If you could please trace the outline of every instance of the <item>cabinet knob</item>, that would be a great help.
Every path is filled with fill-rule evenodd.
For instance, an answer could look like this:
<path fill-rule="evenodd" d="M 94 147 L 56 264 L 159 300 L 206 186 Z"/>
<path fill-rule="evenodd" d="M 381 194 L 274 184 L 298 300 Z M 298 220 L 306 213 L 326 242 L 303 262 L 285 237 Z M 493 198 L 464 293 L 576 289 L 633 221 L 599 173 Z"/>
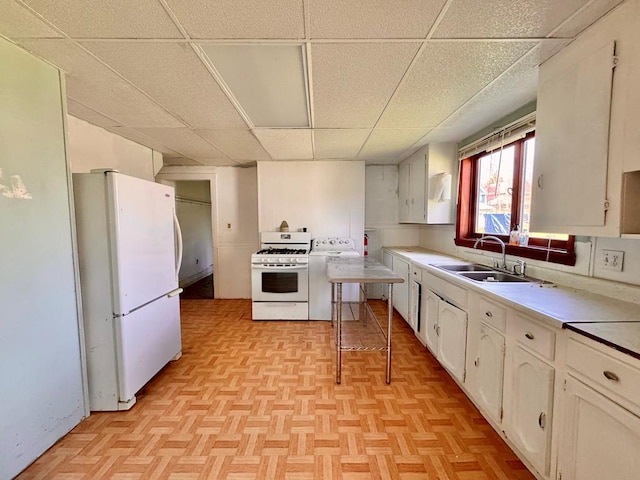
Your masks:
<path fill-rule="evenodd" d="M 528 331 L 525 335 L 526 338 L 530 340 L 533 340 L 535 337 L 533 333 L 529 332 Z"/>
<path fill-rule="evenodd" d="M 485 311 L 485 315 L 490 318 L 492 317 L 492 313 L 491 311 L 487 311 L 486 313 Z"/>
<path fill-rule="evenodd" d="M 606 371 L 606 369 L 603 373 L 604 377 L 613 382 L 619 382 L 619 378 L 618 375 L 610 371 Z"/>

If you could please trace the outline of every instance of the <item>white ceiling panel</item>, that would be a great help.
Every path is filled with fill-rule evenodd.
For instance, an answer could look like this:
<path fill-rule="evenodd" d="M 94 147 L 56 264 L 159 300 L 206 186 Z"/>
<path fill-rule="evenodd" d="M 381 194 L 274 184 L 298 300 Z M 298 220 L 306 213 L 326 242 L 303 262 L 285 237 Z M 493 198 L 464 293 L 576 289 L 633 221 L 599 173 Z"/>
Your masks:
<path fill-rule="evenodd" d="M 105 129 L 123 137 L 150 148 L 163 154 L 170 156 L 177 157 L 180 155 L 159 141 L 144 134 L 132 128 L 117 126 L 112 127 L 105 127 Z"/>
<path fill-rule="evenodd" d="M 184 127 L 182 128 L 138 128 L 137 130 L 143 134 L 152 138 L 165 145 L 171 149 L 186 157 L 197 158 L 212 158 L 224 160 L 228 160 L 228 158 L 214 146 L 206 141 L 191 130 Z"/>
<path fill-rule="evenodd" d="M 404 152 L 427 133 L 428 129 L 374 129 L 358 157 L 359 159 L 372 160 L 395 158 L 399 160 Z"/>
<path fill-rule="evenodd" d="M 544 37 L 564 21 L 577 9 L 586 4 L 589 0 L 453 0 L 444 17 L 434 33 L 433 38 L 509 38 Z"/>
<path fill-rule="evenodd" d="M 254 129 L 253 133 L 265 149 L 274 160 L 301 160 L 313 158 L 313 153 L 311 133 L 311 129 Z"/>
<path fill-rule="evenodd" d="M 312 49 L 312 67 L 314 114 L 314 127 L 319 128 L 369 128 L 373 127 L 416 53 L 419 47 L 417 43 L 365 43 L 361 44 L 313 44 Z"/>
<path fill-rule="evenodd" d="M 530 42 L 438 42 L 428 43 L 405 81 L 382 116 L 379 125 L 384 128 L 413 127 L 431 128 L 437 125 L 528 51 L 536 45 Z"/>
<path fill-rule="evenodd" d="M 462 107 L 451 115 L 433 131 L 426 136 L 423 143 L 457 141 L 465 138 L 481 130 L 535 99 L 537 94 L 538 65 L 551 56 L 567 44 L 569 40 L 547 40 L 535 48 L 521 59 L 511 68 L 474 97 Z M 504 95 L 505 91 L 511 92 L 508 96 Z M 404 157 L 409 156 L 410 152 L 405 152 Z"/>
<path fill-rule="evenodd" d="M 274 39 L 278 38 L 289 39 L 300 39 L 305 37 L 304 29 L 303 0 L 167 0 L 168 4 L 190 36 L 195 39 Z"/>
<path fill-rule="evenodd" d="M 24 40 L 19 43 L 37 55 L 48 60 L 66 73 L 67 92 L 69 96 L 90 108 L 113 119 L 121 125 L 138 126 L 181 127 L 182 123 L 142 93 L 72 42 L 67 40 Z"/>
<path fill-rule="evenodd" d="M 168 43 L 82 42 L 84 46 L 119 73 L 167 109 L 174 113 L 192 128 L 247 128 L 243 119 L 189 44 Z"/>
<path fill-rule="evenodd" d="M 55 1 L 47 0 L 21 0 L 71 37 L 84 38 L 183 38 L 178 29 L 160 3 L 156 0 L 59 0 Z"/>
<path fill-rule="evenodd" d="M 223 130 L 196 130 L 196 133 L 209 141 L 215 145 L 228 156 L 233 159 L 239 162 L 265 160 L 271 160 L 271 158 L 258 141 L 248 129 L 244 130 L 233 130 L 225 129 Z"/>
<path fill-rule="evenodd" d="M 332 39 L 341 38 L 349 39 L 410 38 L 425 38 L 443 6 L 447 2 L 440 0 L 309 0 L 310 16 L 310 38 Z"/>
<path fill-rule="evenodd" d="M 574 37 L 602 16 L 624 1 L 622 0 L 596 0 L 578 13 L 578 14 L 571 18 L 554 33 L 553 37 Z"/>
<path fill-rule="evenodd" d="M 28 11 L 27 9 L 11 0 L 0 0 L 0 32 L 9 38 L 29 38 L 27 37 L 38 38 L 45 37 L 52 38 L 60 37 L 64 36 Z"/>
<path fill-rule="evenodd" d="M 99 113 L 77 101 L 67 96 L 67 107 L 68 113 L 76 117 L 84 120 L 92 124 L 102 127 L 109 127 L 120 126 L 119 122 Z"/>
<path fill-rule="evenodd" d="M 370 133 L 371 129 L 314 129 L 315 159 L 355 159 L 357 155 Z"/>

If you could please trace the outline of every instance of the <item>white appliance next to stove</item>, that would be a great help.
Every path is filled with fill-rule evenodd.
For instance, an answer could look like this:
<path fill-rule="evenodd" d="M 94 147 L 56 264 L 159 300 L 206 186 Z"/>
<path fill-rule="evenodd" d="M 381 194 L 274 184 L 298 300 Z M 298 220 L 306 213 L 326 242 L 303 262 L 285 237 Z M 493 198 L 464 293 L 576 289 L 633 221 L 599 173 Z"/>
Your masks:
<path fill-rule="evenodd" d="M 314 239 L 309 257 L 309 320 L 331 320 L 331 285 L 326 274 L 327 266 L 327 258 L 332 257 L 359 256 L 352 238 L 327 237 Z M 343 302 L 354 302 L 359 300 L 359 284 L 343 284 Z"/>
<path fill-rule="evenodd" d="M 309 232 L 261 232 L 261 250 L 251 255 L 252 303 L 252 320 L 308 320 L 309 316 L 308 303 L 309 287 L 308 282 L 308 264 L 309 260 L 310 236 Z"/>

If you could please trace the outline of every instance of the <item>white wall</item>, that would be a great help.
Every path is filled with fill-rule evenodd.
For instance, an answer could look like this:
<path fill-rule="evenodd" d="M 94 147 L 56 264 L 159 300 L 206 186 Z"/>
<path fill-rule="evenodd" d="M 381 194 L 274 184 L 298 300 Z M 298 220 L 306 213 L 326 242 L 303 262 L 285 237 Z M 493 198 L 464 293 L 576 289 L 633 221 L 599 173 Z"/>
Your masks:
<path fill-rule="evenodd" d="M 107 167 L 117 169 L 123 174 L 153 181 L 155 176 L 161 165 L 163 159 L 160 154 L 147 147 L 143 146 L 72 116 L 68 114 L 67 118 L 68 130 L 68 156 L 73 174 L 88 172 L 92 169 Z"/>
<path fill-rule="evenodd" d="M 365 172 L 364 161 L 294 161 L 290 162 L 258 162 L 259 231 L 276 231 L 282 221 L 286 220 L 292 231 L 307 227 L 312 238 L 331 236 L 350 237 L 355 240 L 358 250 L 362 253 L 363 245 L 365 210 Z"/>
<path fill-rule="evenodd" d="M 209 181 L 176 181 L 174 185 L 176 192 L 176 213 L 181 227 L 183 240 L 183 257 L 179 275 L 179 283 L 181 287 L 187 286 L 207 276 L 213 272 L 212 210 L 210 195 L 210 188 Z"/>
<path fill-rule="evenodd" d="M 0 38 L 0 192 L 0 409 L 0 479 L 12 478 L 76 425 L 85 414 L 81 341 L 78 308 L 75 255 L 68 165 L 65 153 L 63 93 L 61 72 Z"/>

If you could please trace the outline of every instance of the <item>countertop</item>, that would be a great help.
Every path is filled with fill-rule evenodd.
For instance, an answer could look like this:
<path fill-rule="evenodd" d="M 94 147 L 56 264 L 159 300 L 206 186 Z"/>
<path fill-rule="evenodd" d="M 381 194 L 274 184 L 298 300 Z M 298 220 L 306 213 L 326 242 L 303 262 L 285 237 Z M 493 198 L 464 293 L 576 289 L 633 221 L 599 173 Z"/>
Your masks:
<path fill-rule="evenodd" d="M 327 268 L 327 275 L 330 283 L 403 283 L 404 279 L 398 274 L 381 263 L 368 257 L 328 257 Z"/>
<path fill-rule="evenodd" d="M 430 273 L 469 290 L 479 292 L 526 314 L 533 315 L 540 321 L 556 328 L 569 328 L 590 337 L 640 358 L 640 305 L 586 291 L 555 284 L 513 283 L 496 283 L 476 282 L 436 267 L 434 265 L 450 263 L 470 263 L 466 260 L 441 254 L 416 247 L 383 247 L 409 260 Z"/>

